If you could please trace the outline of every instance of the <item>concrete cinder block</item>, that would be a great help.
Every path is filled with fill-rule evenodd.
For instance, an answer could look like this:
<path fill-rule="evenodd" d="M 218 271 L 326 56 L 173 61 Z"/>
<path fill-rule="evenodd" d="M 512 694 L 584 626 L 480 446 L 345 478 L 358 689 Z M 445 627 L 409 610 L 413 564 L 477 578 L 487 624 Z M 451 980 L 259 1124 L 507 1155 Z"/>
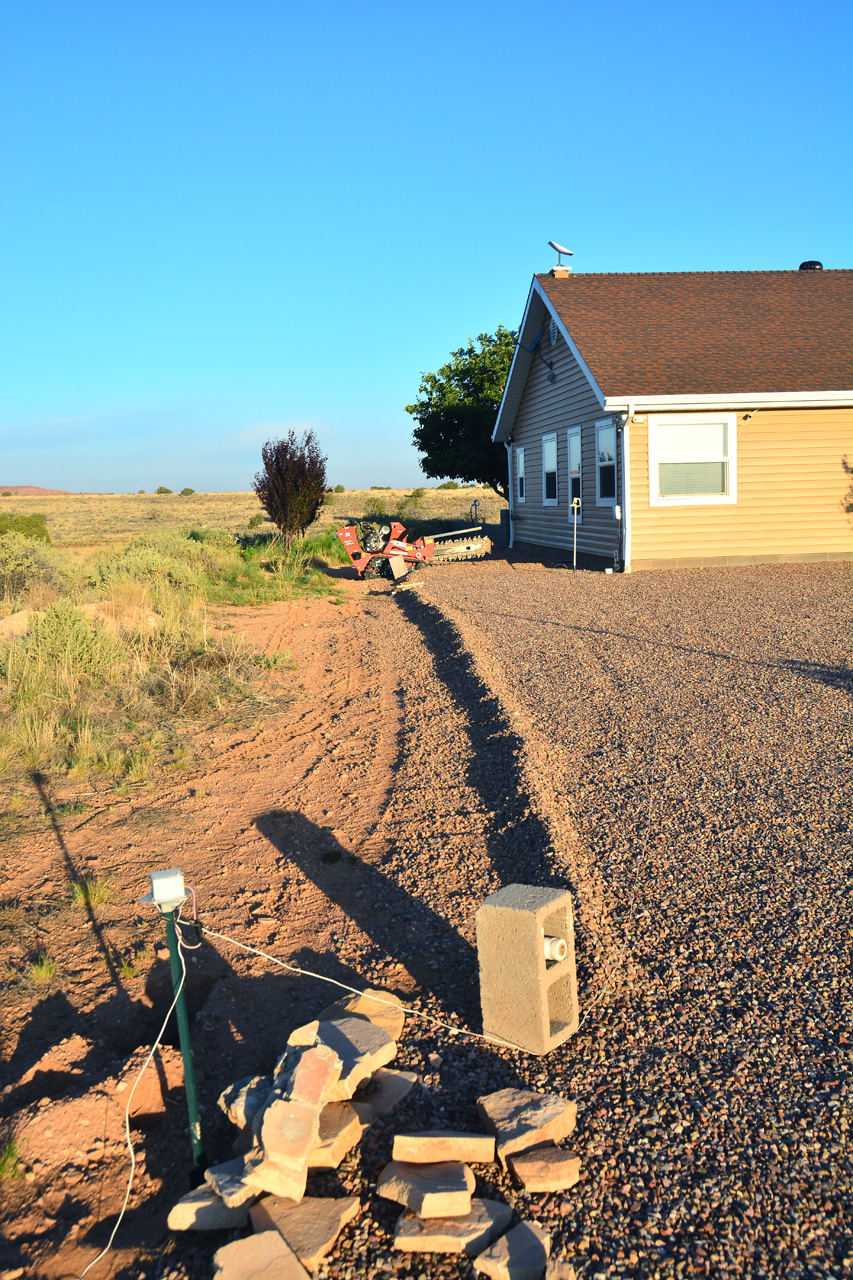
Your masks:
<path fill-rule="evenodd" d="M 571 897 L 568 891 L 524 885 L 510 885 L 489 896 L 476 913 L 476 929 L 484 1032 L 537 1055 L 546 1054 L 576 1032 L 579 1022 Z M 546 937 L 562 940 L 567 947 L 564 960 L 546 959 Z"/>

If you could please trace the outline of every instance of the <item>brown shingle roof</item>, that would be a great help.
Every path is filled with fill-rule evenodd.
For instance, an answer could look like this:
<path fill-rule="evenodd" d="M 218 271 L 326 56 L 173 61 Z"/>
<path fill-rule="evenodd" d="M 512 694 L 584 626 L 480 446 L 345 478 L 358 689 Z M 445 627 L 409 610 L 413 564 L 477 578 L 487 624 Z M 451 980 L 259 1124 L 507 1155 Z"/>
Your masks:
<path fill-rule="evenodd" d="M 853 389 L 853 271 L 849 270 L 808 271 L 702 272 L 646 274 L 577 273 L 558 280 L 549 274 L 536 277 L 578 347 L 605 395 L 660 395 L 838 390 Z"/>

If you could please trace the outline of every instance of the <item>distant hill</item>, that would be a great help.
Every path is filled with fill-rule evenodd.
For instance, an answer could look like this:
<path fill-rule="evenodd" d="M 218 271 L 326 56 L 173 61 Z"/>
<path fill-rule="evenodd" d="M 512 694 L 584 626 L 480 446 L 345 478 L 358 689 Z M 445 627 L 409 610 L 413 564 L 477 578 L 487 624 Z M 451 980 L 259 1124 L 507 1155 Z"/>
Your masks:
<path fill-rule="evenodd" d="M 14 495 L 31 496 L 42 496 L 65 495 L 72 496 L 72 491 L 63 490 L 30 485 L 6 485 L 0 484 L 0 494 L 8 492 Z"/>

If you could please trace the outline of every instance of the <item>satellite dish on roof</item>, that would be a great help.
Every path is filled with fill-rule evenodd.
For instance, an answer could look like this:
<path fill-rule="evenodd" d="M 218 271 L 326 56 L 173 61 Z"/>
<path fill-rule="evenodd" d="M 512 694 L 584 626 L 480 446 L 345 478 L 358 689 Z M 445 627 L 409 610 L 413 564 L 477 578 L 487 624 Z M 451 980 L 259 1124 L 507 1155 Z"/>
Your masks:
<path fill-rule="evenodd" d="M 550 240 L 547 244 L 558 253 L 558 266 L 562 266 L 562 255 L 574 256 L 572 251 L 558 244 L 557 242 Z"/>

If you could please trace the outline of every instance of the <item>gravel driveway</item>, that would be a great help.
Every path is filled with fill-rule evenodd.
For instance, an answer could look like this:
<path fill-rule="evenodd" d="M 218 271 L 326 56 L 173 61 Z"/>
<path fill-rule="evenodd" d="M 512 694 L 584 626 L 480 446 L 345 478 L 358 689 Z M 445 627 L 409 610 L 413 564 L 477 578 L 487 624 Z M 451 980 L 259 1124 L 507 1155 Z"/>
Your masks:
<path fill-rule="evenodd" d="M 579 1036 L 543 1060 L 450 1042 L 438 1077 L 444 1123 L 470 1121 L 473 1095 L 513 1082 L 552 1088 L 577 1099 L 584 1177 L 575 1192 L 515 1205 L 553 1232 L 556 1252 L 592 1276 L 848 1276 L 851 1263 L 850 1065 L 853 1046 L 851 847 L 853 570 L 846 564 L 791 565 L 609 576 L 495 562 L 429 570 L 418 589 L 376 602 L 377 631 L 396 652 L 408 735 L 402 756 L 424 761 L 423 776 L 400 783 L 407 805 L 387 874 L 471 939 L 470 904 L 508 880 L 570 883 L 577 894 L 582 1021 Z M 467 1019 L 471 1016 L 470 981 L 441 999 Z M 409 1041 L 410 1060 L 422 1069 L 432 1038 Z M 424 824 L 411 829 L 419 788 Z M 467 1274 L 467 1264 L 448 1262 L 446 1274 Z"/>

